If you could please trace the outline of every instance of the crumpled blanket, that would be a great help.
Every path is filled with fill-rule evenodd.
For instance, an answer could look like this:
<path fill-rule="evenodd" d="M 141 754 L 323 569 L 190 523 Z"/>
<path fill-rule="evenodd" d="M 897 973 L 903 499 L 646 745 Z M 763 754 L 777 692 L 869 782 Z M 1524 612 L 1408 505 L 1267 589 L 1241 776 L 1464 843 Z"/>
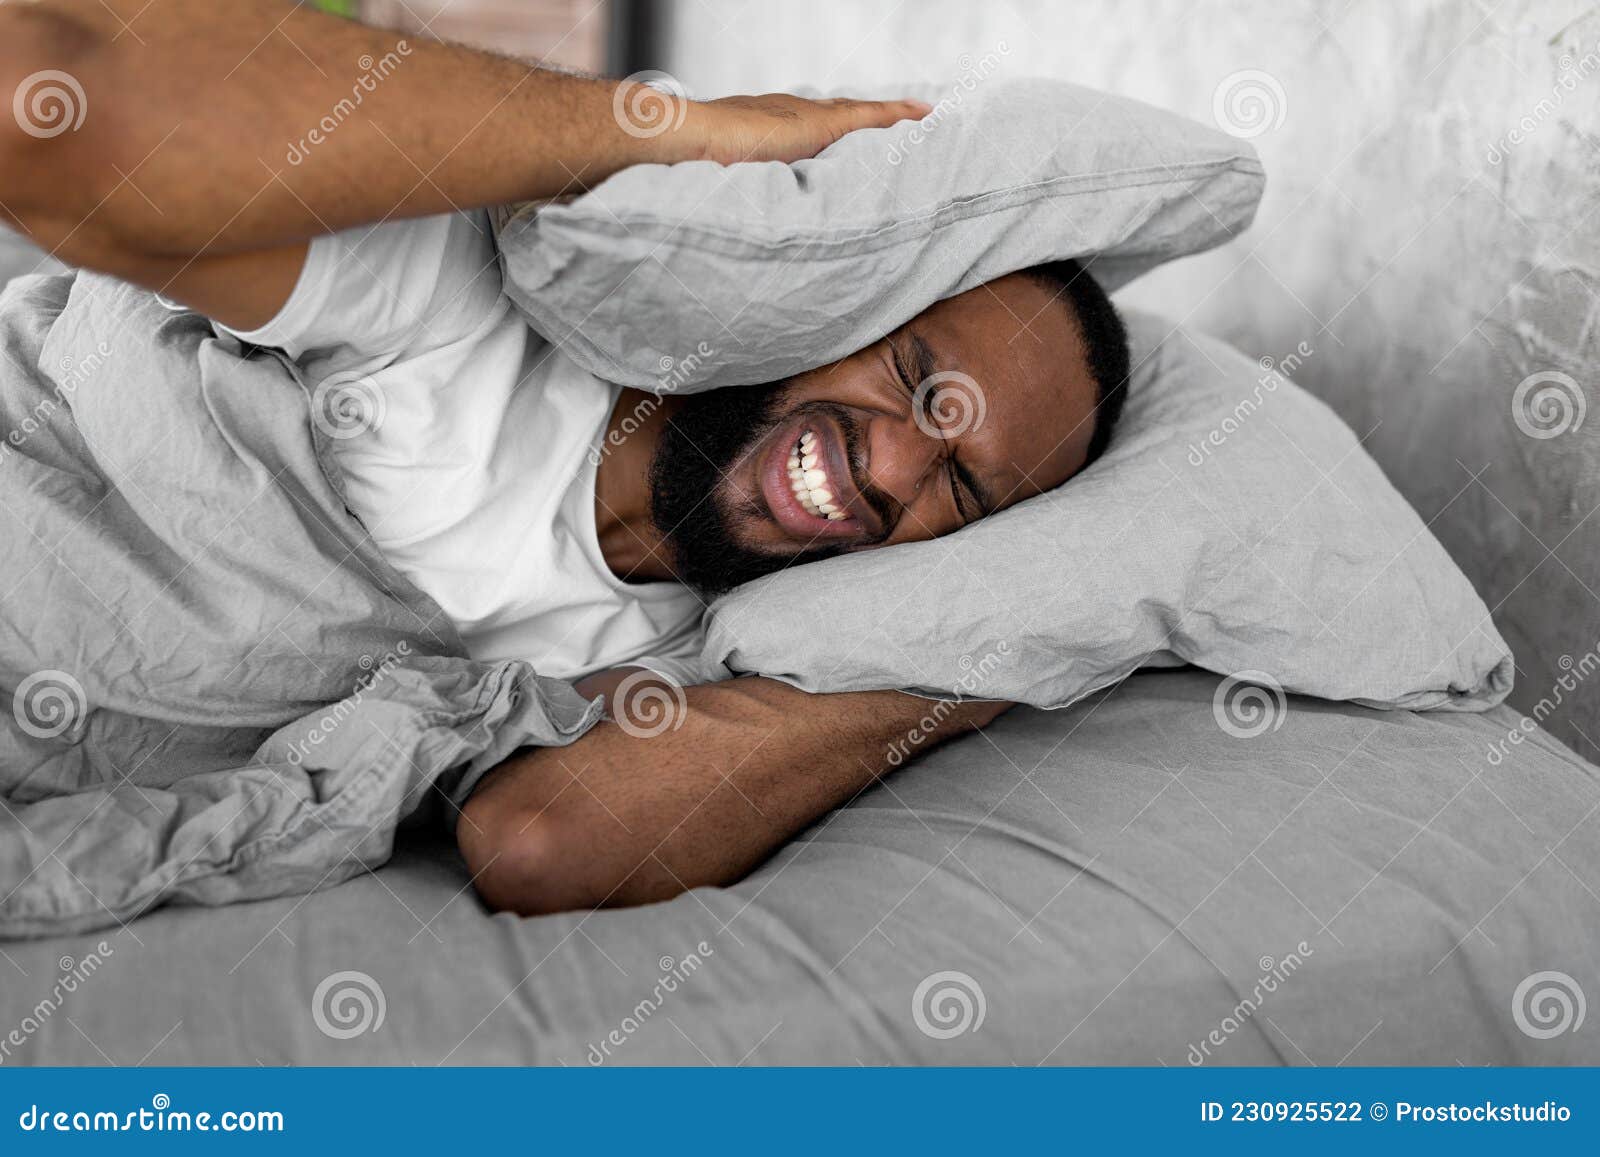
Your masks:
<path fill-rule="evenodd" d="M 594 724 L 600 705 L 520 662 L 473 662 L 441 609 L 386 562 L 344 503 L 329 449 L 348 399 L 310 389 L 283 357 L 218 334 L 206 319 L 107 276 L 71 273 L 14 280 L 0 296 L 0 938 L 38 936 L 120 923 L 163 901 L 218 904 L 327 887 L 388 858 L 400 822 L 432 811 L 448 821 L 480 775 L 521 745 L 566 745 Z"/>

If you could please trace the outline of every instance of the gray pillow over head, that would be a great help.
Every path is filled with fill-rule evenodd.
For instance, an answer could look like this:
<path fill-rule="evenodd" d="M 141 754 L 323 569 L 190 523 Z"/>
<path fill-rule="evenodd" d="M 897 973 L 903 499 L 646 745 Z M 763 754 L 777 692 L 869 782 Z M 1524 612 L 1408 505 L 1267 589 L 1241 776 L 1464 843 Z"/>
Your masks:
<path fill-rule="evenodd" d="M 1050 260 L 1081 257 L 1108 291 L 1164 261 L 1218 245 L 1249 225 L 1262 192 L 1264 174 L 1249 144 L 1174 114 L 1129 99 L 1057 81 L 991 79 L 964 93 L 904 85 L 896 94 L 928 97 L 936 110 L 922 121 L 848 134 L 811 160 L 726 166 L 706 162 L 629 167 L 569 203 L 504 208 L 495 215 L 507 291 L 534 327 L 590 372 L 635 388 L 689 390 L 773 381 L 836 360 L 874 342 L 933 303 L 1016 270 Z"/>

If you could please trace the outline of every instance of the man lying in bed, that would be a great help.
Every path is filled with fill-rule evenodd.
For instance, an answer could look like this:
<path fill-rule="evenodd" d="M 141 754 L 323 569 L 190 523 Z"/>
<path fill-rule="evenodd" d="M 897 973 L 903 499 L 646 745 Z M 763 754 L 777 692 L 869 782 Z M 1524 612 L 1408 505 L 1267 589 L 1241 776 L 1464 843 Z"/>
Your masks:
<path fill-rule="evenodd" d="M 927 715 L 927 701 L 891 691 L 814 696 L 763 677 L 704 682 L 697 665 L 702 597 L 788 565 L 940 535 L 1067 480 L 1103 449 L 1120 405 L 1128 355 L 1120 321 L 1094 281 L 1069 263 L 1012 275 L 936 305 L 885 339 L 840 362 L 773 385 L 661 400 L 594 381 L 533 335 L 504 297 L 485 213 L 459 208 L 562 195 L 636 162 L 799 160 L 847 132 L 925 113 L 922 106 L 741 97 L 663 110 L 669 129 L 648 137 L 625 132 L 612 112 L 617 85 L 559 75 L 452 46 L 408 44 L 401 68 L 349 109 L 351 62 L 395 51 L 395 37 L 265 0 L 232 3 L 46 2 L 0 7 L 0 87 L 11 93 L 44 69 L 68 74 L 83 90 L 87 114 L 80 129 L 48 136 L 6 121 L 0 199 L 19 225 L 67 261 L 117 274 L 194 308 L 249 342 L 284 349 L 325 392 L 340 391 L 368 408 L 333 442 L 353 510 L 393 562 L 442 605 L 476 658 L 519 658 L 598 695 L 644 667 L 686 686 L 682 725 L 650 739 L 606 722 L 566 748 L 522 751 L 486 776 L 458 819 L 458 842 L 488 903 L 523 912 L 641 902 L 740 877 L 789 836 L 887 771 L 890 745 Z M 1006 705 L 965 702 L 946 713 L 925 746 L 992 720 Z M 296 165 L 276 160 L 337 105 L 343 119 Z M 985 420 L 960 421 L 972 401 L 948 393 L 981 389 Z"/>

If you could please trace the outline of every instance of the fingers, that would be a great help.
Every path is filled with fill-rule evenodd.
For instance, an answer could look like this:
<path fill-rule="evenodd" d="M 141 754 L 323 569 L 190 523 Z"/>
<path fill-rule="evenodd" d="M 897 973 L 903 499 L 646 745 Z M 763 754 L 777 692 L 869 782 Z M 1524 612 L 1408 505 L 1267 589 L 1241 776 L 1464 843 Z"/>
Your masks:
<path fill-rule="evenodd" d="M 698 156 L 724 164 L 746 161 L 778 161 L 788 163 L 813 156 L 845 134 L 864 128 L 886 128 L 902 120 L 926 117 L 934 110 L 930 104 L 914 100 L 872 101 L 838 98 L 815 100 L 789 94 L 775 93 L 757 97 L 728 97 L 708 102 L 691 102 L 689 120 L 702 139 Z"/>
<path fill-rule="evenodd" d="M 903 120 L 923 118 L 932 112 L 932 106 L 926 102 L 914 100 L 884 101 L 861 101 L 844 99 L 832 102 L 840 107 L 848 131 L 863 128 L 887 127 Z"/>

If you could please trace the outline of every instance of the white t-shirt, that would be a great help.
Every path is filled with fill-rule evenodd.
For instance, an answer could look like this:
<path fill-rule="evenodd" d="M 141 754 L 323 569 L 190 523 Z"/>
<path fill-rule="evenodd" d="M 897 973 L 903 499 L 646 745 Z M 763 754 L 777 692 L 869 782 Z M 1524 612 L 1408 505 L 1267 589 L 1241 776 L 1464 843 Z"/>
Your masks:
<path fill-rule="evenodd" d="M 676 582 L 624 583 L 611 574 L 599 547 L 594 514 L 595 458 L 620 388 L 587 374 L 530 329 L 505 296 L 487 216 L 477 212 L 384 223 L 313 240 L 296 288 L 277 316 L 253 332 L 230 331 L 244 341 L 280 349 L 296 360 L 325 403 L 345 399 L 349 423 L 329 422 L 350 505 L 387 558 L 439 604 L 456 625 L 474 659 L 526 659 L 539 674 L 569 679 L 618 665 L 650 666 L 683 683 L 700 682 L 701 599 Z"/>

